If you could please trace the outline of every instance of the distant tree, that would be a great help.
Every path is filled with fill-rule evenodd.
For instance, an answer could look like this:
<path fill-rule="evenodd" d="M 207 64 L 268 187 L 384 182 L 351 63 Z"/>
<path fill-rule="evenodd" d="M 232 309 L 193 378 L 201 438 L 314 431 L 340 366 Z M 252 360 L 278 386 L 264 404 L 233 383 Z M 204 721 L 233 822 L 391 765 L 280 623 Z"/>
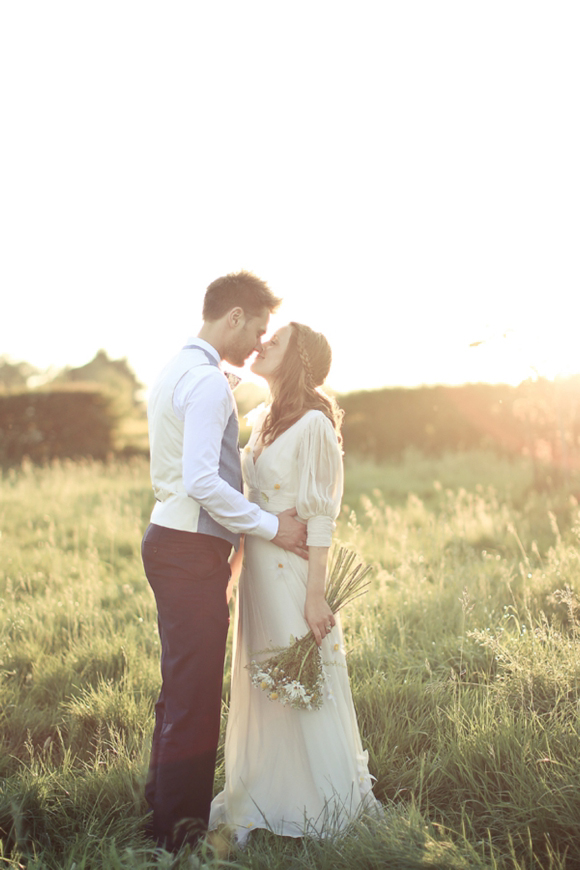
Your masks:
<path fill-rule="evenodd" d="M 519 453 L 523 448 L 525 440 L 522 423 L 513 416 L 512 408 L 516 395 L 514 388 L 502 385 L 475 384 L 457 387 L 439 386 L 408 389 L 392 388 L 354 393 L 339 397 L 339 403 L 346 413 L 343 430 L 346 449 L 372 457 L 378 461 L 401 457 L 406 448 L 413 447 L 433 456 L 449 451 L 491 447 L 505 454 Z"/>
<path fill-rule="evenodd" d="M 27 388 L 28 381 L 31 376 L 38 373 L 38 370 L 28 363 L 23 361 L 19 362 L 11 362 L 7 355 L 0 356 L 0 392 L 8 392 L 21 391 Z"/>
<path fill-rule="evenodd" d="M 5 357 L 0 358 L 0 465 L 18 464 L 25 455 L 37 463 L 60 457 L 91 456 L 102 459 L 113 450 L 145 452 L 147 448 L 145 408 L 140 393 L 144 389 L 125 359 L 111 360 L 103 349 L 88 364 L 76 368 L 68 367 L 54 374 L 51 370 L 42 373 L 27 363 L 14 363 Z"/>
<path fill-rule="evenodd" d="M 507 456 L 526 455 L 532 459 L 537 487 L 569 479 L 571 472 L 580 471 L 580 376 L 566 378 L 526 380 L 516 388 L 506 385 L 476 384 L 412 388 L 391 388 L 353 393 L 339 397 L 339 404 L 345 409 L 344 436 L 346 450 L 371 457 L 378 461 L 401 457 L 406 448 L 413 447 L 431 455 L 476 448 L 488 448 Z"/>
<path fill-rule="evenodd" d="M 518 398 L 514 406 L 514 414 L 524 425 L 526 436 L 526 453 L 532 457 L 537 484 L 542 481 L 548 464 L 550 476 L 557 481 L 568 481 L 570 472 L 580 470 L 580 375 L 565 378 L 559 377 L 552 381 L 545 378 L 529 379 L 523 382 L 517 389 Z"/>
<path fill-rule="evenodd" d="M 7 467 L 20 464 L 26 456 L 33 462 L 41 464 L 55 459 L 89 457 L 104 459 L 114 450 L 114 429 L 116 422 L 109 400 L 101 391 L 93 391 L 82 387 L 38 392 L 28 391 L 0 396 L 0 466 Z"/>
<path fill-rule="evenodd" d="M 128 363 L 126 358 L 115 360 L 110 359 L 105 350 L 100 349 L 90 362 L 80 367 L 74 368 L 68 367 L 61 371 L 53 382 L 54 386 L 65 384 L 89 384 L 102 389 L 112 398 L 116 415 L 121 416 L 128 414 L 141 407 L 142 401 L 139 394 L 145 386 L 140 383 Z"/>

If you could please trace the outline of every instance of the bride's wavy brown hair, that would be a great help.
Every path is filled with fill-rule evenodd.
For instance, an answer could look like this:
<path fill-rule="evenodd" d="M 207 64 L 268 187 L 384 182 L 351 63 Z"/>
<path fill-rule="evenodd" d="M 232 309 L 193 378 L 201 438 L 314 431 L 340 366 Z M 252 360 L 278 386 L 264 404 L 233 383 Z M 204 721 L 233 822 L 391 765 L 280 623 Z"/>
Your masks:
<path fill-rule="evenodd" d="M 276 373 L 271 407 L 262 427 L 261 438 L 266 447 L 311 409 L 321 410 L 333 424 L 340 443 L 342 443 L 341 430 L 343 412 L 338 406 L 335 400 L 317 388 L 321 386 L 329 372 L 332 358 L 331 348 L 325 336 L 302 324 L 290 322 L 291 334 L 284 357 Z"/>

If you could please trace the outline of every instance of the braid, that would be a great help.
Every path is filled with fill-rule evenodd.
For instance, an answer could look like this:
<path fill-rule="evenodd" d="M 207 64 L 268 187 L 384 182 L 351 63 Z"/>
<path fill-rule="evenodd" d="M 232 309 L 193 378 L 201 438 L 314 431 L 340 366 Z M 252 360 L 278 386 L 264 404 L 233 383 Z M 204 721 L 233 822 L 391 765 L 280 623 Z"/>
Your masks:
<path fill-rule="evenodd" d="M 312 388 L 315 385 L 311 362 L 306 348 L 305 335 L 304 331 L 299 324 L 294 324 L 292 321 L 291 325 L 296 327 L 297 339 L 297 351 L 304 369 L 306 384 Z"/>

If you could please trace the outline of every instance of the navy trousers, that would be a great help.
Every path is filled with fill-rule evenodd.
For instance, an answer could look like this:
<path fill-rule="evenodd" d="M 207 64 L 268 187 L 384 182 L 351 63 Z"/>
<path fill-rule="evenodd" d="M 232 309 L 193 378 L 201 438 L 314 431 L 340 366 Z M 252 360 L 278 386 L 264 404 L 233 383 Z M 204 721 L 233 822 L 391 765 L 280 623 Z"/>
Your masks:
<path fill-rule="evenodd" d="M 159 844 L 175 852 L 185 841 L 194 844 L 207 828 L 211 801 L 220 724 L 223 669 L 229 618 L 226 590 L 230 575 L 228 560 L 232 545 L 217 537 L 169 529 L 152 524 L 146 530 L 142 544 L 142 557 L 146 575 L 156 598 L 161 646 L 162 689 L 155 710 L 155 726 L 149 771 L 145 794 L 153 813 L 153 835 Z"/>

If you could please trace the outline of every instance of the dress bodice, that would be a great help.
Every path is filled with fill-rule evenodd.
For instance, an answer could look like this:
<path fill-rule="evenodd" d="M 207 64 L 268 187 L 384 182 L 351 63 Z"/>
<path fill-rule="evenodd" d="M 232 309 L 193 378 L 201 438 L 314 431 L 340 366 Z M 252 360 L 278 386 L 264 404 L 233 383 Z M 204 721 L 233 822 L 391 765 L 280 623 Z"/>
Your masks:
<path fill-rule="evenodd" d="M 308 523 L 308 545 L 329 546 L 339 511 L 343 485 L 342 454 L 333 425 L 322 411 L 309 410 L 271 444 L 264 447 L 255 459 L 254 452 L 268 408 L 257 417 L 248 443 L 242 453 L 242 467 L 247 498 L 265 510 L 275 514 L 296 506 L 299 517 Z"/>

